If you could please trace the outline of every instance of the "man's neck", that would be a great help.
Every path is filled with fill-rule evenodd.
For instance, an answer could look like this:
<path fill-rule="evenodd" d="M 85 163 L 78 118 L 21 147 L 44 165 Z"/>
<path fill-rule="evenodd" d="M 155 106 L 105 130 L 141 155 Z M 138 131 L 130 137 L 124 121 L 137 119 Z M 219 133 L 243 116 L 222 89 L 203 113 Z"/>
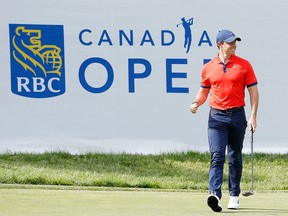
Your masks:
<path fill-rule="evenodd" d="M 220 51 L 218 55 L 220 59 L 223 63 L 224 64 L 226 65 L 228 63 L 231 56 L 232 55 L 228 55 L 224 53 L 223 53 Z"/>

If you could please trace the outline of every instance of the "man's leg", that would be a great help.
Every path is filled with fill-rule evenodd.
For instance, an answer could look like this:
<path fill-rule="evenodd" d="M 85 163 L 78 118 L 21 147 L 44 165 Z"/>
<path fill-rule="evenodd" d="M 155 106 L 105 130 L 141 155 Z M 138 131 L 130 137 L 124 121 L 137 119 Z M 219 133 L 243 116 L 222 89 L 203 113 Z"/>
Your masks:
<path fill-rule="evenodd" d="M 220 132 L 214 129 L 209 129 L 209 142 L 211 158 L 210 164 L 209 175 L 209 189 L 210 193 L 215 193 L 221 200 L 222 194 L 221 189 L 223 181 L 223 171 L 225 160 L 225 155 L 226 145 L 224 144 L 226 139 L 225 140 L 226 133 Z"/>
<path fill-rule="evenodd" d="M 231 124 L 229 130 L 228 156 L 229 174 L 229 190 L 230 196 L 239 196 L 240 192 L 240 183 L 242 175 L 242 154 L 243 142 L 247 125 L 246 119 L 245 116 L 245 111 L 237 113 L 232 114 L 231 118 L 232 118 Z"/>
<path fill-rule="evenodd" d="M 228 146 L 229 174 L 228 178 L 229 184 L 228 183 L 230 197 L 228 205 L 228 209 L 238 209 L 240 206 L 239 198 L 240 190 L 240 185 L 242 174 L 242 154 L 243 142 L 247 125 L 247 123 L 244 110 L 243 111 L 234 113 L 231 116 L 231 123 L 229 129 L 229 141 Z"/>
<path fill-rule="evenodd" d="M 228 182 L 229 192 L 230 196 L 239 196 L 240 192 L 240 183 L 242 175 L 242 155 L 241 151 L 239 151 L 230 147 L 228 147 L 228 154 L 229 164 L 228 162 L 229 170 L 229 178 Z"/>
<path fill-rule="evenodd" d="M 209 117 L 208 128 L 208 134 L 209 146 L 211 157 L 210 167 L 209 172 L 209 187 L 210 195 L 208 196 L 207 203 L 210 208 L 215 212 L 219 212 L 223 210 L 220 202 L 221 196 L 222 198 L 222 193 L 221 189 L 223 181 L 223 169 L 225 161 L 225 154 L 226 146 L 228 142 L 228 136 L 227 123 L 225 123 L 227 120 L 227 115 L 223 113 L 213 109 L 211 109 Z"/>
<path fill-rule="evenodd" d="M 209 150 L 210 148 L 211 159 L 209 173 L 209 189 L 210 193 L 217 195 L 221 200 L 222 194 L 221 189 L 223 181 L 223 169 L 225 161 L 225 156 L 226 148 L 228 141 L 228 136 L 227 123 L 224 122 L 227 121 L 227 115 L 220 112 L 212 109 L 209 116 L 208 130 Z"/>

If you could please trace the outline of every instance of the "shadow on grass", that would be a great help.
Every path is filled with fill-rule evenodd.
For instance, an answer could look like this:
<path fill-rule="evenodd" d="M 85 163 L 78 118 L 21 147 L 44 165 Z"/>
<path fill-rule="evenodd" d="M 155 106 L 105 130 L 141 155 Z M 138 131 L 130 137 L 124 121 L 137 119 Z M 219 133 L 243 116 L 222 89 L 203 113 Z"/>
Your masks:
<path fill-rule="evenodd" d="M 280 209 L 274 208 L 275 209 L 265 208 L 241 208 L 238 210 L 232 210 L 222 211 L 222 213 L 231 213 L 240 214 L 247 213 L 251 214 L 272 215 L 288 215 L 288 208 L 286 209 Z"/>

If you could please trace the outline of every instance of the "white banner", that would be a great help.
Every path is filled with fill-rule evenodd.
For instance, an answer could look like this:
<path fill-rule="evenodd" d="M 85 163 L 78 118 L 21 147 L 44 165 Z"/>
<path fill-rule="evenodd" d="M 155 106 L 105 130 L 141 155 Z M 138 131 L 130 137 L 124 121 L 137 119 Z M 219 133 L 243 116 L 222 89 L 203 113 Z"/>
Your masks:
<path fill-rule="evenodd" d="M 227 0 L 205 1 L 187 0 L 176 1 L 80 0 L 52 0 L 28 0 L 24 2 L 19 0 L 12 0 L 1 3 L 0 78 L 0 95 L 2 103 L 0 110 L 1 119 L 0 138 L 0 152 L 11 151 L 38 152 L 63 150 L 75 153 L 94 152 L 111 152 L 154 153 L 191 150 L 208 151 L 207 136 L 208 103 L 202 106 L 196 115 L 189 114 L 189 106 L 200 86 L 201 69 L 204 63 L 215 57 L 217 50 L 215 39 L 217 32 L 222 29 L 230 29 L 243 40 L 238 43 L 237 55 L 249 60 L 253 66 L 259 82 L 260 104 L 258 115 L 258 127 L 255 136 L 255 151 L 276 152 L 287 152 L 288 135 L 285 126 L 288 115 L 286 111 L 286 101 L 287 83 L 286 73 L 282 66 L 288 56 L 286 36 L 288 32 L 286 28 L 288 17 L 286 10 L 288 2 L 283 0 L 254 2 L 244 0 L 233 3 Z M 250 112 L 249 98 L 247 98 L 247 119 Z M 249 150 L 249 142 L 246 138 L 244 150 Z"/>

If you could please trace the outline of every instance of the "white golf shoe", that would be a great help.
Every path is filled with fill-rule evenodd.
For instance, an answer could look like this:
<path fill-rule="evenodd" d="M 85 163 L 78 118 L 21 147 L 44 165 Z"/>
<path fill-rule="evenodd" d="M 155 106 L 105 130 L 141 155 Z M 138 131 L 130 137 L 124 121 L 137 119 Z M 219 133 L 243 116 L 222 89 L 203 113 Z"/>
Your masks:
<path fill-rule="evenodd" d="M 239 209 L 240 205 L 239 198 L 238 196 L 230 196 L 229 202 L 228 205 L 228 207 L 226 208 L 231 209 Z"/>

